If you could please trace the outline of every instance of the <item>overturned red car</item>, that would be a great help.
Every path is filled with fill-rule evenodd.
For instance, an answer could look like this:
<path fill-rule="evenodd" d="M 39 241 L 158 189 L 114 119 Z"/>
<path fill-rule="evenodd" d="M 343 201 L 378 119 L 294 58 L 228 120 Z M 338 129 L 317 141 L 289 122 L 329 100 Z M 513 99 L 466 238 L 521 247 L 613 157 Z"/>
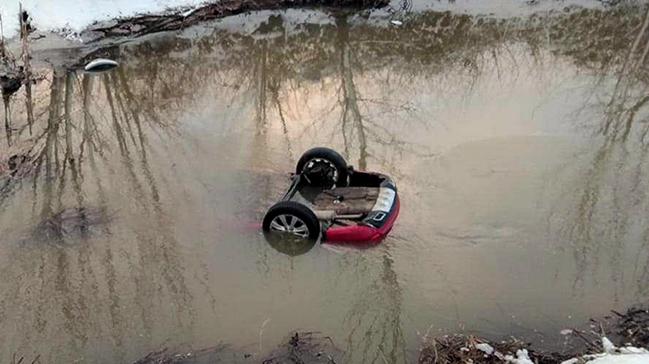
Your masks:
<path fill-rule="evenodd" d="M 290 187 L 281 200 L 270 208 L 263 219 L 262 227 L 266 235 L 287 235 L 301 239 L 318 240 L 340 243 L 377 243 L 389 233 L 397 218 L 400 206 L 396 185 L 389 177 L 379 173 L 355 171 L 338 152 L 328 148 L 318 147 L 306 151 L 299 160 Z"/>

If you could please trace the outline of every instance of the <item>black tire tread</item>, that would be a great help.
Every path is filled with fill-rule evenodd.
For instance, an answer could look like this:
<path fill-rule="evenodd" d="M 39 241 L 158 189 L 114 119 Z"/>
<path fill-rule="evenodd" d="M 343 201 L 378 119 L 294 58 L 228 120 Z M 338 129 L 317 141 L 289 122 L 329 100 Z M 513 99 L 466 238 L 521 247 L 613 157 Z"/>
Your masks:
<path fill-rule="evenodd" d="M 302 219 L 309 229 L 309 239 L 317 239 L 320 235 L 321 228 L 320 223 L 315 214 L 310 208 L 300 203 L 293 201 L 280 201 L 271 207 L 267 212 L 264 217 L 262 225 L 263 231 L 267 233 L 271 231 L 270 224 L 275 217 L 282 214 L 291 214 Z"/>
<path fill-rule="evenodd" d="M 347 185 L 348 175 L 348 166 L 346 161 L 339 153 L 332 149 L 325 147 L 316 147 L 306 151 L 299 160 L 296 166 L 296 174 L 300 174 L 309 160 L 316 158 L 322 158 L 331 161 L 336 167 L 338 171 L 338 180 L 335 185 L 338 187 L 343 187 Z"/>

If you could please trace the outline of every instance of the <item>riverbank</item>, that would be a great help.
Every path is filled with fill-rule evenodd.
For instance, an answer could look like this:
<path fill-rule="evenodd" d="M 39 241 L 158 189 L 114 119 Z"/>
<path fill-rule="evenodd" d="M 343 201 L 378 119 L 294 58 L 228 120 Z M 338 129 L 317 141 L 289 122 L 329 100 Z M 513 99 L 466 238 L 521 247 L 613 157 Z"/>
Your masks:
<path fill-rule="evenodd" d="M 485 364 L 558 364 L 582 364 L 586 363 L 599 364 L 632 364 L 649 362 L 649 310 L 645 307 L 634 307 L 623 313 L 612 311 L 611 315 L 592 321 L 580 328 L 566 328 L 559 333 L 565 340 L 564 349 L 560 351 L 549 351 L 538 344 L 521 341 L 514 338 L 498 341 L 490 340 L 470 335 L 457 334 L 431 338 L 425 338 L 419 359 L 417 364 L 449 364 L 462 363 Z"/>
<path fill-rule="evenodd" d="M 497 341 L 466 334 L 452 334 L 434 337 L 423 337 L 422 346 L 417 363 L 422 364 L 607 364 L 636 364 L 649 362 L 649 311 L 645 308 L 635 307 L 624 313 L 612 312 L 611 316 L 592 321 L 583 328 L 564 329 L 560 334 L 564 336 L 566 344 L 565 349 L 559 352 L 545 350 L 535 343 L 530 343 L 513 338 Z M 315 364 L 326 364 L 345 363 L 346 353 L 333 345 L 333 339 L 320 333 L 306 332 L 297 332 L 286 338 L 285 342 L 270 352 L 262 355 L 237 351 L 226 345 L 220 345 L 195 351 L 177 352 L 166 349 L 150 353 L 133 364 L 162 364 L 237 363 L 288 364 L 292 363 Z"/>
<path fill-rule="evenodd" d="M 135 3 L 123 0 L 119 1 L 103 2 L 99 0 L 81 2 L 65 0 L 58 2 L 55 6 L 36 1 L 24 0 L 9 0 L 0 7 L 0 11 L 5 39 L 19 36 L 19 28 L 18 15 L 21 2 L 24 10 L 34 17 L 34 28 L 42 32 L 57 32 L 81 41 L 88 29 L 95 28 L 99 31 L 114 35 L 137 34 L 149 33 L 157 31 L 175 29 L 190 26 L 198 22 L 249 11 L 320 6 L 336 8 L 369 8 L 386 6 L 390 0 L 146 0 Z"/>
<path fill-rule="evenodd" d="M 314 7 L 355 10 L 384 7 L 388 5 L 390 0 L 224 0 L 209 2 L 197 2 L 193 0 L 185 2 L 181 1 L 171 2 L 177 6 L 155 13 L 156 7 L 152 5 L 153 13 L 140 14 L 136 13 L 131 16 L 123 16 L 100 20 L 108 15 L 96 14 L 85 15 L 99 19 L 94 21 L 83 20 L 70 29 L 69 25 L 56 29 L 49 25 L 44 31 L 39 31 L 37 25 L 44 20 L 35 18 L 30 9 L 16 7 L 13 18 L 20 18 L 18 24 L 8 23 L 18 30 L 8 29 L 9 39 L 4 36 L 4 31 L 0 32 L 0 89 L 5 96 L 15 93 L 22 84 L 28 81 L 30 75 L 23 72 L 28 69 L 31 57 L 29 44 L 44 38 L 51 41 L 41 41 L 37 49 L 59 48 L 67 41 L 78 42 L 77 46 L 68 44 L 63 47 L 77 48 L 76 59 L 59 60 L 58 63 L 79 66 L 94 56 L 105 53 L 105 49 L 125 40 L 134 40 L 147 34 L 184 29 L 203 22 L 253 11 Z M 0 27 L 8 22 L 0 17 Z M 83 12 L 82 8 L 74 10 Z"/>
<path fill-rule="evenodd" d="M 513 338 L 497 341 L 466 334 L 452 334 L 434 337 L 423 337 L 417 364 L 575 364 L 636 364 L 647 363 L 649 359 L 649 310 L 645 307 L 634 307 L 623 313 L 613 311 L 610 316 L 591 321 L 584 329 L 566 329 L 559 333 L 565 337 L 566 347 L 562 352 L 544 350 L 534 343 L 530 343 Z M 300 331 L 290 334 L 283 343 L 267 353 L 238 350 L 226 344 L 220 343 L 211 347 L 194 350 L 175 351 L 170 348 L 164 348 L 147 354 L 132 364 L 204 364 L 226 363 L 230 364 L 245 363 L 284 364 L 298 363 L 307 364 L 339 364 L 347 362 L 345 352 L 336 347 L 332 338 L 318 332 L 306 332 Z M 30 358 L 18 357 L 22 361 Z"/>

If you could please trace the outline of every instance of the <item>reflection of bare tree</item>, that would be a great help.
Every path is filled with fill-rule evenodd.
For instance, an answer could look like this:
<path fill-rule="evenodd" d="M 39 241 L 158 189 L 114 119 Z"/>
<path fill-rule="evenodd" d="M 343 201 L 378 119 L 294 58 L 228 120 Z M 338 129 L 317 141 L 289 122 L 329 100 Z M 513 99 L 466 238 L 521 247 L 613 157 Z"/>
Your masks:
<path fill-rule="evenodd" d="M 267 36 L 272 33 L 284 33 L 281 17 L 271 17 L 268 23 L 263 23 L 260 38 L 253 41 L 250 48 L 254 64 L 245 66 L 252 70 L 248 83 L 254 107 L 253 119 L 256 131 L 252 141 L 251 166 L 267 160 L 266 155 L 273 145 L 268 129 L 275 120 L 280 126 L 288 148 L 289 156 L 293 157 L 291 147 L 291 130 L 293 122 L 285 112 L 284 100 L 293 92 L 299 93 L 303 91 L 291 83 L 291 77 L 301 72 L 294 68 L 302 65 L 290 59 L 300 57 L 293 48 L 299 47 L 300 43 L 286 43 L 285 37 Z M 347 317 L 347 322 L 351 328 L 348 340 L 349 352 L 359 356 L 359 362 L 406 362 L 405 341 L 401 327 L 401 294 L 391 256 L 385 254 L 378 277 L 370 283 Z M 320 62 L 332 62 L 339 71 L 341 96 L 337 105 L 340 109 L 343 135 L 345 139 L 346 152 L 350 153 L 352 148 L 358 147 L 361 152 L 359 162 L 360 168 L 366 168 L 367 152 L 364 119 L 359 106 L 360 102 L 353 76 L 352 53 L 349 47 L 348 28 L 345 17 L 337 19 L 336 38 L 327 37 L 318 47 L 332 47 L 328 49 L 315 52 L 325 56 L 319 58 Z M 272 183 L 261 183 L 262 189 L 259 193 L 264 201 L 272 201 L 273 196 Z M 268 274 L 269 269 L 265 247 L 263 247 L 259 263 L 261 270 Z M 351 134 L 355 137 L 358 132 L 359 139 L 351 140 Z"/>
<path fill-rule="evenodd" d="M 346 339 L 348 358 L 350 362 L 376 363 L 407 363 L 406 346 L 401 319 L 401 311 L 402 293 L 394 267 L 394 261 L 387 250 L 380 258 L 379 270 L 375 272 L 374 269 L 358 273 L 363 275 L 363 281 L 367 280 L 366 274 L 376 274 L 375 278 L 369 280 L 357 295 L 352 307 L 344 320 L 349 332 Z M 367 265 L 353 262 L 354 265 L 362 266 Z"/>
<path fill-rule="evenodd" d="M 625 29 L 616 29 L 614 34 L 615 44 L 627 44 L 629 49 L 619 49 L 608 59 L 577 59 L 588 68 L 593 68 L 598 77 L 592 88 L 593 99 L 600 100 L 581 108 L 596 110 L 595 118 L 602 118 L 597 130 L 600 144 L 587 162 L 588 167 L 580 177 L 578 182 L 573 206 L 568 209 L 569 217 L 559 232 L 570 241 L 577 267 L 575 286 L 579 287 L 596 274 L 600 265 L 599 257 L 605 256 L 609 260 L 611 281 L 616 282 L 615 291 L 616 297 L 625 285 L 625 281 L 644 282 L 649 278 L 649 230 L 638 227 L 643 225 L 643 218 L 649 210 L 649 202 L 644 198 L 647 185 L 646 163 L 649 146 L 645 137 L 649 129 L 648 124 L 644 122 L 649 115 L 647 109 L 649 86 L 646 70 L 646 58 L 649 51 L 649 9 L 640 16 L 631 17 Z M 637 249 L 633 277 L 625 277 L 625 262 L 631 249 Z M 640 294 L 646 294 L 648 287 L 640 283 L 637 288 Z"/>
<path fill-rule="evenodd" d="M 622 54 L 618 55 L 621 65 L 617 71 L 618 75 L 610 99 L 606 105 L 605 116 L 600 132 L 610 139 L 620 139 L 625 142 L 630 134 L 639 112 L 643 111 L 643 107 L 649 102 L 649 96 L 645 96 L 649 88 L 647 74 L 644 69 L 645 62 L 649 49 L 649 8 L 648 8 L 641 26 L 633 40 L 630 47 L 622 60 Z M 649 128 L 645 126 L 639 136 L 643 142 Z M 644 48 L 641 43 L 645 43 Z"/>
<path fill-rule="evenodd" d="M 3 273 L 15 279 L 9 284 L 17 286 L 35 280 L 42 288 L 29 294 L 6 296 L 0 304 L 3 310 L 9 312 L 25 305 L 32 306 L 33 324 L 40 332 L 49 330 L 58 322 L 45 318 L 63 316 L 63 328 L 73 352 L 79 352 L 102 327 L 96 316 L 107 315 L 112 339 L 116 348 L 122 348 L 125 333 L 134 328 L 130 311 L 132 304 L 139 308 L 139 324 L 148 336 L 156 322 L 154 308 L 162 297 L 170 297 L 174 309 L 174 325 L 179 331 L 193 320 L 192 297 L 185 281 L 184 264 L 181 259 L 174 231 L 161 203 L 157 177 L 150 166 L 147 127 L 159 128 L 161 124 L 142 108 L 137 108 L 127 76 L 123 73 L 100 76 L 83 75 L 80 80 L 76 74 L 54 70 L 49 91 L 49 102 L 45 118 L 36 118 L 34 124 L 35 137 L 30 148 L 25 153 L 29 171 L 19 179 L 8 179 L 2 191 L 4 201 L 15 195 L 25 196 L 24 183 L 30 179 L 34 221 L 53 221 L 61 215 L 74 220 L 80 235 L 69 235 L 70 231 L 51 228 L 47 230 L 46 245 L 38 248 L 41 269 L 36 271 L 20 264 L 3 268 Z M 123 176 L 128 195 L 132 196 L 135 209 L 152 220 L 134 228 L 134 251 L 127 274 L 124 270 L 122 246 L 91 247 L 98 241 L 94 234 L 113 234 L 111 225 L 93 226 L 98 220 L 92 214 L 116 212 L 116 206 L 107 195 L 106 186 L 112 174 Z M 32 258 L 21 253 L 19 248 L 16 259 L 27 263 Z M 123 349 L 115 350 L 117 361 L 123 361 Z M 135 287 L 132 303 L 130 287 Z M 21 316 L 28 324 L 30 317 Z M 108 112 L 104 114 L 102 108 L 108 106 Z M 75 245 L 73 250 L 64 247 Z M 3 315 L 5 324 L 9 317 Z"/>
<path fill-rule="evenodd" d="M 254 72 L 251 86 L 255 91 L 255 110 L 256 130 L 258 134 L 265 134 L 268 127 L 268 107 L 270 106 L 276 113 L 275 117 L 279 120 L 288 151 L 288 157 L 291 161 L 295 159 L 292 148 L 289 133 L 289 125 L 281 99 L 281 94 L 284 88 L 291 87 L 290 77 L 293 66 L 290 51 L 282 51 L 293 45 L 287 42 L 283 36 L 286 31 L 282 16 L 270 16 L 267 22 L 263 23 L 255 33 L 261 38 L 252 42 L 255 56 Z"/>
<path fill-rule="evenodd" d="M 349 156 L 357 154 L 352 152 L 353 146 L 358 146 L 358 154 L 357 165 L 362 170 L 366 170 L 369 157 L 387 166 L 395 165 L 384 160 L 380 153 L 372 153 L 371 149 L 391 152 L 387 155 L 407 153 L 418 156 L 426 155 L 425 147 L 408 142 L 398 133 L 392 130 L 370 116 L 367 110 L 380 110 L 385 113 L 394 113 L 398 115 L 400 111 L 410 115 L 413 110 L 409 105 L 396 103 L 389 95 L 380 99 L 363 97 L 356 84 L 354 78 L 355 69 L 361 71 L 365 69 L 365 64 L 369 59 L 364 42 L 360 41 L 361 47 L 357 46 L 350 37 L 350 28 L 346 14 L 336 17 L 336 28 L 335 49 L 337 57 L 337 69 L 339 73 L 340 85 L 337 91 L 338 97 L 338 106 L 340 110 L 340 127 L 345 154 Z M 408 83 L 409 77 L 396 81 Z M 394 175 L 400 175 L 395 168 L 391 168 Z M 388 81 L 386 86 L 390 86 Z"/>
<path fill-rule="evenodd" d="M 400 28 L 383 28 L 360 22 L 351 24 L 347 15 L 337 15 L 334 24 L 313 24 L 289 31 L 281 16 L 273 15 L 253 35 L 217 31 L 198 38 L 170 37 L 163 42 L 142 42 L 121 47 L 124 67 L 103 76 L 76 75 L 55 70 L 46 93 L 50 101 L 35 100 L 32 120 L 15 103 L 5 108 L 5 123 L 24 128 L 33 126 L 33 140 L 19 131 L 7 138 L 31 145 L 22 152 L 32 166 L 18 177 L 0 179 L 0 213 L 9 217 L 8 206 L 20 199 L 31 199 L 32 213 L 26 217 L 35 225 L 65 211 L 76 210 L 83 232 L 73 238 L 64 234 L 54 235 L 47 246 L 15 248 L 16 265 L 4 267 L 2 273 L 14 278 L 0 303 L 0 322 L 10 325 L 18 306 L 28 307 L 20 330 L 27 333 L 52 331 L 60 315 L 66 319 L 65 332 L 76 349 L 92 345 L 92 337 L 105 334 L 119 348 L 133 331 L 152 332 L 169 313 L 159 302 L 172 304 L 173 330 L 183 330 L 193 318 L 192 301 L 180 248 L 165 199 L 167 173 L 159 170 L 168 135 L 176 135 L 177 111 L 188 112 L 206 95 L 226 104 L 250 105 L 254 132 L 249 142 L 250 166 L 266 167 L 271 152 L 280 149 L 291 163 L 297 157 L 294 150 L 308 130 L 334 130 L 330 143 L 343 145 L 347 155 L 363 169 L 375 163 L 384 164 L 391 174 L 398 175 L 399 163 L 390 160 L 407 153 L 412 159 L 427 153 L 425 146 L 415 144 L 378 113 L 393 112 L 397 121 L 417 114 L 408 104 L 372 91 L 373 71 L 389 69 L 383 85 L 407 90 L 408 83 L 430 77 L 444 81 L 443 73 L 452 68 L 462 75 L 437 86 L 441 92 L 472 88 L 479 74 L 516 72 L 502 67 L 504 63 L 517 65 L 528 51 L 534 61 L 540 61 L 549 40 L 554 56 L 576 63 L 580 68 L 598 74 L 617 73 L 613 95 L 607 95 L 601 132 L 603 141 L 577 188 L 578 196 L 566 210 L 571 212 L 561 233 L 571 242 L 579 272 L 577 281 L 584 280 L 604 248 L 616 268 L 622 264 L 628 241 L 641 241 L 634 280 L 649 280 L 649 230 L 641 224 L 647 213 L 646 139 L 647 93 L 646 57 L 649 48 L 647 17 L 587 9 L 576 15 L 554 17 L 548 21 L 479 19 L 447 13 L 416 14 Z M 383 251 L 379 267 L 347 316 L 350 350 L 367 362 L 405 362 L 402 326 L 402 294 L 392 256 Z M 320 87 L 324 101 L 316 106 L 316 120 L 298 120 L 290 101 Z M 107 223 L 94 237 L 89 207 L 129 216 L 137 223 L 119 222 L 131 228 L 126 233 Z M 254 205 L 259 206 L 259 198 L 270 203 L 275 195 L 270 177 L 254 178 Z M 128 240 L 132 245 L 115 247 L 100 238 L 113 234 L 111 241 Z M 305 143 L 326 142 L 327 136 L 321 133 Z M 584 48 L 583 38 L 604 42 Z M 104 318 L 108 328 L 97 327 L 97 314 Z M 596 89 L 606 89 L 605 81 L 603 76 Z M 627 279 L 616 270 L 614 280 Z M 21 285 L 31 288 L 28 294 L 21 293 Z M 263 270 L 270 267 L 262 257 Z M 120 202 L 127 207 L 115 211 Z M 428 119 L 419 121 L 425 129 Z M 20 249 L 34 249 L 31 255 Z"/>
<path fill-rule="evenodd" d="M 3 103 L 5 116 L 4 120 L 5 122 L 4 126 L 5 126 L 6 139 L 8 147 L 9 146 L 11 146 L 12 132 L 12 128 L 10 120 L 10 100 L 8 96 L 3 96 Z"/>
<path fill-rule="evenodd" d="M 342 99 L 340 101 L 341 110 L 342 132 L 345 148 L 345 153 L 349 155 L 349 134 L 356 129 L 360 153 L 358 163 L 359 168 L 364 171 L 367 167 L 367 143 L 365 129 L 363 122 L 363 118 L 360 112 L 358 102 L 359 102 L 356 87 L 354 83 L 351 62 L 351 51 L 348 46 L 349 40 L 349 28 L 346 17 L 338 17 L 337 21 L 338 37 L 337 41 L 340 54 L 340 63 Z"/>
<path fill-rule="evenodd" d="M 346 318 L 346 322 L 350 327 L 347 338 L 348 352 L 352 357 L 359 355 L 352 360 L 367 363 L 406 363 L 405 342 L 401 325 L 401 291 L 391 257 L 387 251 L 382 258 L 381 269 L 376 279 L 367 286 L 368 291 L 360 294 Z M 358 167 L 362 170 L 367 169 L 368 151 L 368 130 L 376 126 L 360 112 L 361 98 L 355 83 L 353 71 L 354 53 L 350 47 L 349 28 L 346 15 L 336 18 L 337 37 L 336 42 L 336 50 L 339 56 L 340 88 L 339 100 L 341 128 L 346 155 L 352 155 L 351 148 L 358 148 Z M 378 139 L 373 139 L 371 143 L 377 143 Z M 398 147 L 395 143 L 390 145 Z"/>
<path fill-rule="evenodd" d="M 649 231 L 637 232 L 638 225 L 648 210 L 643 191 L 646 187 L 646 150 L 642 151 L 638 161 L 630 157 L 626 146 L 607 141 L 595 152 L 590 167 L 579 179 L 582 183 L 577 192 L 575 205 L 568 210 L 570 215 L 561 234 L 570 241 L 577 266 L 577 274 L 575 278 L 575 285 L 579 286 L 597 272 L 600 264 L 598 257 L 604 256 L 609 258 L 611 279 L 619 284 L 615 289 L 623 289 L 624 283 L 625 260 L 629 253 L 629 249 L 639 249 L 635 257 L 635 274 L 628 281 L 647 282 L 644 278 L 649 268 L 649 261 L 638 261 L 642 256 L 646 256 L 649 242 Z M 644 285 L 639 285 L 638 289 L 645 290 Z"/>

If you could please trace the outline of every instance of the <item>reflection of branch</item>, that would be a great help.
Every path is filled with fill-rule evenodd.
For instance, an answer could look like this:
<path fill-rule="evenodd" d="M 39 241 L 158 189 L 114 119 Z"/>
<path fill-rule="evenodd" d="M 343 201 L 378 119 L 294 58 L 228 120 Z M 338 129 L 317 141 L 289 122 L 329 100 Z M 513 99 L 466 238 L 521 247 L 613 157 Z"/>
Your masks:
<path fill-rule="evenodd" d="M 642 282 L 649 269 L 649 261 L 642 261 L 639 257 L 646 252 L 646 243 L 649 239 L 649 229 L 638 233 L 633 227 L 639 223 L 638 216 L 645 216 L 649 208 L 644 194 L 646 175 L 646 160 L 649 155 L 649 142 L 645 139 L 649 129 L 649 125 L 637 122 L 646 120 L 649 84 L 644 64 L 649 50 L 649 7 L 643 15 L 633 20 L 639 20 L 638 27 L 628 26 L 633 30 L 621 29 L 620 34 L 615 36 L 616 44 L 629 44 L 628 49 L 616 49 L 596 71 L 599 76 L 591 86 L 592 90 L 587 102 L 606 90 L 607 81 L 611 81 L 611 74 L 615 74 L 614 83 L 611 94 L 598 104 L 584 104 L 581 110 L 595 106 L 602 111 L 603 117 L 597 131 L 602 137 L 602 144 L 595 150 L 588 172 L 579 180 L 577 198 L 564 227 L 559 232 L 572 243 L 573 253 L 577 268 L 575 286 L 582 285 L 588 276 L 594 275 L 600 264 L 600 258 L 604 252 L 610 261 L 611 279 L 616 284 L 613 288 L 615 296 L 619 288 L 624 286 L 624 265 L 622 259 L 631 242 L 641 242 L 633 270 L 634 281 Z M 637 294 L 642 294 L 645 288 L 639 285 Z M 636 132 L 638 139 L 631 138 Z"/>
<path fill-rule="evenodd" d="M 637 51 L 642 39 L 646 34 L 649 27 L 649 8 L 647 8 L 642 25 L 626 55 L 623 60 L 610 100 L 605 107 L 605 113 L 606 117 L 601 127 L 600 132 L 608 138 L 614 139 L 621 138 L 622 141 L 626 141 L 630 134 L 637 114 L 649 101 L 649 96 L 644 96 L 638 99 L 628 106 L 628 102 L 631 100 L 630 92 L 632 88 L 638 86 L 637 81 L 644 70 L 643 65 L 649 50 L 649 36 L 647 39 L 646 44 L 642 52 L 638 58 Z M 646 82 L 641 82 L 644 90 L 647 89 Z M 642 138 L 646 133 L 646 126 Z"/>
<path fill-rule="evenodd" d="M 416 108 L 412 106 L 411 102 L 405 102 L 399 105 L 395 105 L 386 101 L 374 99 L 358 98 L 358 101 L 366 103 L 375 104 L 381 106 L 387 107 L 393 112 L 402 111 L 410 113 L 416 111 Z"/>
<path fill-rule="evenodd" d="M 349 358 L 349 362 L 382 363 L 386 360 L 390 363 L 407 363 L 405 339 L 402 328 L 401 317 L 401 308 L 402 294 L 397 275 L 394 269 L 394 261 L 387 251 L 382 258 L 382 262 L 374 280 L 371 280 L 362 294 L 358 295 L 360 299 L 353 304 L 352 308 L 345 317 L 345 321 L 350 327 L 347 339 L 349 356 L 360 355 L 360 359 L 356 357 Z"/>
<path fill-rule="evenodd" d="M 256 68 L 255 69 L 255 76 L 257 89 L 255 93 L 256 98 L 255 101 L 255 115 L 257 132 L 262 134 L 265 133 L 267 120 L 266 109 L 266 104 L 267 100 L 266 95 L 266 91 L 268 87 L 267 66 L 267 46 L 265 42 L 262 42 L 260 58 Z"/>
<path fill-rule="evenodd" d="M 359 151 L 360 151 L 358 165 L 361 170 L 367 169 L 367 140 L 363 123 L 363 119 L 358 106 L 359 99 L 353 77 L 351 62 L 351 52 L 348 45 L 349 41 L 348 26 L 346 17 L 341 17 L 337 19 L 338 39 L 337 37 L 340 55 L 340 64 L 342 99 L 340 102 L 342 107 L 342 131 L 345 142 L 345 150 L 348 154 L 349 148 L 347 134 L 347 127 L 350 117 L 352 123 L 351 128 L 358 131 Z"/>
<path fill-rule="evenodd" d="M 273 83 L 270 87 L 270 90 L 272 95 L 273 101 L 276 107 L 280 121 L 282 126 L 282 130 L 286 140 L 288 153 L 290 157 L 294 155 L 294 154 L 289 135 L 286 118 L 284 114 L 283 108 L 279 98 L 279 86 L 277 83 Z"/>
<path fill-rule="evenodd" d="M 365 104 L 367 109 L 372 109 L 366 104 L 371 104 L 385 108 L 382 113 L 402 111 L 411 112 L 415 110 L 407 102 L 396 105 L 391 101 L 385 99 L 365 98 L 360 96 L 354 81 L 352 62 L 352 53 L 349 47 L 349 39 L 348 26 L 345 17 L 337 19 L 337 45 L 340 56 L 339 63 L 341 85 L 338 92 L 341 111 L 340 121 L 344 145 L 346 154 L 349 155 L 352 138 L 356 131 L 359 153 L 358 167 L 362 170 L 367 169 L 367 161 L 370 156 L 374 157 L 369 150 L 370 145 L 374 146 L 378 145 L 387 147 L 392 150 L 399 152 L 407 151 L 416 154 L 420 154 L 419 147 L 402 139 L 398 134 L 391 132 L 385 127 L 369 118 L 367 112 L 364 116 L 360 109 L 361 104 Z"/>
<path fill-rule="evenodd" d="M 141 317 L 141 325 L 147 333 L 154 328 L 156 312 L 151 310 L 162 301 L 161 296 L 166 293 L 175 309 L 173 326 L 181 328 L 193 319 L 192 296 L 185 278 L 185 267 L 173 226 L 168 219 L 160 198 L 158 183 L 159 176 L 151 169 L 148 133 L 174 126 L 167 117 L 164 124 L 155 119 L 159 111 L 157 94 L 140 102 L 139 95 L 148 93 L 148 83 L 138 83 L 138 76 L 129 75 L 126 69 L 119 69 L 117 74 L 91 75 L 85 73 L 77 83 L 75 73 L 62 74 L 59 70 L 54 71 L 48 92 L 49 104 L 45 102 L 46 113 L 41 114 L 39 109 L 34 112 L 34 137 L 20 141 L 30 146 L 25 152 L 18 150 L 32 166 L 28 172 L 2 182 L 0 186 L 0 208 L 10 205 L 4 203 L 12 191 L 19 190 L 31 179 L 32 220 L 49 222 L 66 211 L 76 211 L 80 234 L 69 236 L 64 229 L 53 229 L 46 243 L 34 248 L 43 251 L 41 262 L 25 261 L 30 270 L 22 270 L 22 265 L 5 268 L 18 277 L 13 284 L 17 287 L 34 279 L 55 294 L 56 305 L 65 311 L 64 333 L 73 339 L 72 345 L 84 345 L 87 335 L 96 328 L 87 319 L 90 307 L 109 318 L 108 331 L 115 345 L 121 345 L 128 329 L 125 320 L 131 297 Z M 120 202 L 110 200 L 116 194 L 115 178 L 122 178 L 126 194 L 133 199 L 133 207 L 144 219 L 154 219 L 134 228 L 132 239 L 135 253 L 126 259 L 127 273 L 120 271 L 125 266 L 117 261 L 123 254 L 110 244 L 98 250 L 83 242 L 88 236 L 86 227 L 93 224 L 87 205 L 98 204 L 103 210 Z M 43 289 L 23 298 L 19 294 L 2 302 L 4 310 L 7 301 L 16 307 L 30 301 L 37 302 L 33 308 L 39 330 L 43 331 L 48 322 L 37 317 L 51 314 L 51 307 L 42 304 Z M 212 296 L 204 276 L 195 271 L 194 275 Z M 80 243 L 69 249 L 63 249 L 61 244 Z M 110 235 L 110 226 L 105 226 L 101 231 Z M 153 231 L 147 231 L 147 226 L 157 226 Z M 112 158 L 111 151 L 119 158 L 119 162 Z M 34 272 L 32 263 L 41 268 Z M 96 287 L 104 287 L 108 290 L 98 291 Z M 125 283 L 120 282 L 120 277 L 127 278 Z M 47 288 L 51 280 L 55 286 Z M 133 288 L 135 293 L 123 291 Z M 90 174 L 84 179 L 83 171 Z M 167 77 L 163 72 L 158 77 Z"/>
<path fill-rule="evenodd" d="M 3 96 L 3 100 L 5 119 L 4 117 L 5 125 L 5 129 L 7 145 L 11 148 L 12 132 L 12 128 L 10 120 L 10 100 L 8 96 L 2 95 Z"/>
<path fill-rule="evenodd" d="M 613 97 L 609 103 L 609 107 L 615 102 L 617 97 L 620 96 L 623 98 L 626 97 L 628 89 L 625 76 L 628 68 L 630 64 L 636 65 L 637 63 L 633 61 L 633 57 L 642 37 L 646 31 L 649 26 L 649 8 L 648 8 L 641 28 L 633 42 L 632 46 L 628 52 L 621 70 L 620 75 L 614 88 Z M 620 87 L 625 84 L 624 91 L 620 92 Z"/>

